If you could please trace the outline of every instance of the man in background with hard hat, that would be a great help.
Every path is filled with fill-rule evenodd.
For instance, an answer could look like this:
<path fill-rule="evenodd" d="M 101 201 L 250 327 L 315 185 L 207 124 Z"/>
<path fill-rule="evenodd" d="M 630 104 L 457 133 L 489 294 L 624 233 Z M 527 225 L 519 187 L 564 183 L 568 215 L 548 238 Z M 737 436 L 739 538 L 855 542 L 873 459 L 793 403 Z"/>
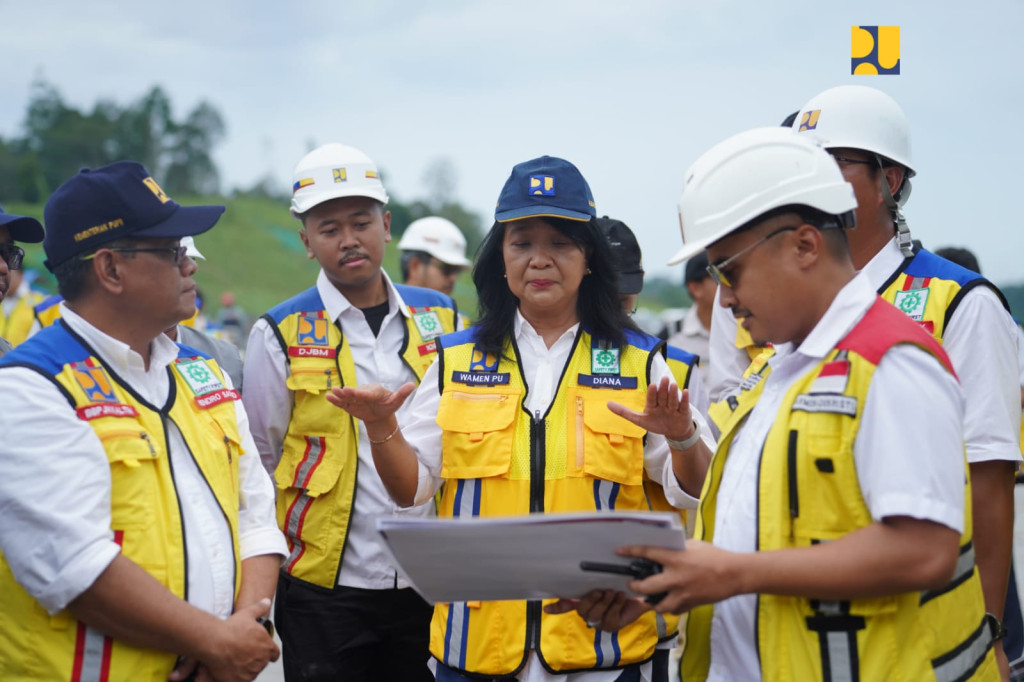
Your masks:
<path fill-rule="evenodd" d="M 985 612 L 978 573 L 972 563 L 960 561 L 971 540 L 970 507 L 963 438 L 964 397 L 945 352 L 930 334 L 877 296 L 865 273 L 855 272 L 846 236 L 859 203 L 835 160 L 813 140 L 781 128 L 760 128 L 736 135 L 707 151 L 688 171 L 680 205 L 684 244 L 674 264 L 705 248 L 724 304 L 745 315 L 743 323 L 756 341 L 774 343 L 776 351 L 760 381 L 746 384 L 705 476 L 683 483 L 684 491 L 701 496 L 696 538 L 683 552 L 642 546 L 619 549 L 623 556 L 643 557 L 662 563 L 664 572 L 628 586 L 641 594 L 667 593 L 655 608 L 661 612 L 689 612 L 683 680 L 995 680 L 999 674 L 991 647 L 997 624 Z M 642 602 L 592 596 L 577 605 L 580 615 L 613 628 L 651 607 Z M 640 425 L 658 416 L 615 410 Z"/>
<path fill-rule="evenodd" d="M 276 480 L 278 521 L 288 540 L 290 553 L 282 567 L 274 616 L 282 642 L 285 677 L 288 681 L 432 680 L 427 664 L 431 609 L 400 575 L 376 536 L 376 518 L 398 514 L 433 516 L 433 501 L 402 510 L 390 498 L 373 466 L 370 441 L 363 424 L 329 404 L 324 397 L 331 387 L 378 384 L 393 391 L 409 381 L 418 383 L 437 355 L 437 337 L 457 329 L 455 305 L 448 296 L 432 290 L 393 284 L 381 267 L 386 245 L 391 240 L 388 198 L 374 161 L 356 148 L 330 143 L 308 153 L 294 168 L 291 213 L 303 223 L 299 233 L 310 259 L 316 259 L 322 268 L 314 286 L 271 309 L 252 327 L 244 367 L 246 390 L 244 398 L 261 458 Z"/>
<path fill-rule="evenodd" d="M 848 233 L 854 267 L 863 272 L 879 294 L 924 327 L 947 351 L 966 395 L 965 441 L 974 493 L 973 504 L 974 543 L 963 560 L 975 559 L 980 572 L 988 611 L 1001 620 L 1010 563 L 1013 521 L 1013 471 L 1021 456 L 1019 446 L 1021 417 L 1016 330 L 1001 292 L 984 278 L 922 249 L 914 253 L 909 229 L 900 209 L 910 196 L 910 179 L 915 173 L 911 158 L 909 125 L 900 106 L 886 93 L 864 86 L 837 86 L 814 96 L 801 110 L 792 127 L 798 134 L 818 140 L 835 158 L 847 181 L 853 185 L 858 202 L 856 228 Z M 712 344 L 728 344 L 734 336 L 718 332 L 720 322 L 736 325 L 732 314 L 717 309 Z M 928 402 L 929 396 L 922 391 L 917 399 Z"/>
<path fill-rule="evenodd" d="M 29 330 L 35 326 L 31 306 L 20 314 L 17 306 L 8 311 L 6 296 L 10 293 L 15 272 L 20 273 L 25 251 L 14 242 L 35 243 L 43 241 L 44 232 L 41 224 L 33 218 L 6 213 L 0 206 L 0 301 L 5 305 L 0 320 L 0 338 L 0 356 L 10 350 L 12 346 L 9 339 L 4 336 L 13 336 L 16 343 L 24 340 L 23 336 L 27 338 Z M 20 331 L 24 327 L 24 336 Z"/>
<path fill-rule="evenodd" d="M 433 289 L 451 296 L 457 277 L 472 264 L 466 257 L 466 240 L 459 228 L 449 220 L 439 217 L 425 217 L 412 222 L 406 229 L 398 244 L 403 282 L 408 285 Z"/>

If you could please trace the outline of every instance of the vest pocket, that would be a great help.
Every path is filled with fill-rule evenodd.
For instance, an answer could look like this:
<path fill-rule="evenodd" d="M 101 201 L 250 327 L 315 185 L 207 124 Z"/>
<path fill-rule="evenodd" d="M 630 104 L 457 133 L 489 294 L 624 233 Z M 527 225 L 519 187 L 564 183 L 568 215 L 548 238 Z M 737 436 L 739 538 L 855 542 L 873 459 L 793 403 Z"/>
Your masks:
<path fill-rule="evenodd" d="M 510 469 L 514 439 L 516 411 L 519 407 L 519 391 L 490 390 L 486 392 L 451 390 L 442 394 L 436 420 L 442 431 L 442 477 L 456 479 L 507 476 Z"/>
<path fill-rule="evenodd" d="M 124 530 L 143 529 L 151 526 L 155 517 L 154 502 L 159 496 L 160 488 L 158 480 L 157 461 L 160 455 L 152 443 L 150 435 L 140 428 L 134 429 L 96 430 L 107 454 L 111 473 L 111 528 Z"/>
<path fill-rule="evenodd" d="M 282 459 L 275 470 L 274 476 L 278 489 L 297 488 L 301 489 L 310 497 L 318 497 L 332 490 L 337 482 L 345 464 L 345 459 L 340 438 L 332 434 L 295 435 L 291 431 L 285 436 Z M 344 417 L 339 413 L 339 420 Z"/>
<path fill-rule="evenodd" d="M 608 401 L 613 400 L 636 410 L 642 410 L 644 398 L 634 392 L 629 393 L 603 390 L 579 390 L 569 392 L 570 418 L 569 439 L 572 445 L 567 469 L 570 475 L 584 475 L 629 485 L 641 485 L 644 465 L 642 439 L 646 431 L 610 411 L 607 406 Z"/>

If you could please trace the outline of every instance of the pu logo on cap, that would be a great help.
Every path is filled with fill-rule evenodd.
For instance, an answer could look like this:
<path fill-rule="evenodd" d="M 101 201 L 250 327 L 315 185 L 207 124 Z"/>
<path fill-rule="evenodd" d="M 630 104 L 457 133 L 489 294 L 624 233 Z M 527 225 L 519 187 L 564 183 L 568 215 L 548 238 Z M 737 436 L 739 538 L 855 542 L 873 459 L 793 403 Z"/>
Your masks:
<path fill-rule="evenodd" d="M 112 384 L 103 367 L 93 365 L 88 361 L 72 363 L 71 368 L 75 379 L 86 395 L 87 399 L 91 402 L 100 402 L 113 403 L 117 402 L 113 389 Z"/>
<path fill-rule="evenodd" d="M 798 128 L 798 132 L 802 132 L 812 130 L 816 128 L 821 111 L 820 109 L 807 111 L 802 113 L 800 123 Z"/>
<path fill-rule="evenodd" d="M 347 181 L 347 173 L 345 168 L 334 168 L 333 171 L 333 179 L 335 183 L 338 183 Z"/>
<path fill-rule="evenodd" d="M 161 203 L 166 203 L 171 200 L 155 180 L 151 177 L 146 176 L 142 181 L 151 192 L 159 199 Z"/>
<path fill-rule="evenodd" d="M 532 195 L 547 196 L 555 196 L 555 180 L 553 176 L 545 175 L 531 175 L 529 179 L 529 192 Z"/>
<path fill-rule="evenodd" d="M 900 75 L 900 26 L 851 26 L 851 75 Z"/>
<path fill-rule="evenodd" d="M 328 346 L 328 320 L 318 317 L 314 314 L 302 314 L 298 320 L 298 345 Z"/>

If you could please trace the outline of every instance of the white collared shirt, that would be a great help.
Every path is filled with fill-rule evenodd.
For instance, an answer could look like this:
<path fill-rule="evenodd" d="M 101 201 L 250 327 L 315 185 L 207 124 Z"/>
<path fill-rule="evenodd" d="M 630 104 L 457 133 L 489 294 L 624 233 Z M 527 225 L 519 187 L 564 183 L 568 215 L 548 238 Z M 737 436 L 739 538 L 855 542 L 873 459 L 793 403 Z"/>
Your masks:
<path fill-rule="evenodd" d="M 404 588 L 410 585 L 399 574 L 380 542 L 375 527 L 377 517 L 401 514 L 424 517 L 435 514 L 431 501 L 406 509 L 398 507 L 387 493 L 373 463 L 369 441 L 364 427 L 358 419 L 358 469 L 355 500 L 337 584 L 364 589 Z M 405 318 L 412 316 L 391 281 L 383 271 L 390 308 L 375 337 L 362 311 L 351 304 L 334 286 L 321 270 L 315 284 L 330 319 L 339 323 L 353 358 L 358 385 L 377 383 L 393 391 L 408 382 L 417 382 L 416 374 L 399 358 L 405 332 Z M 288 362 L 272 328 L 264 318 L 253 325 L 248 342 L 244 370 L 245 393 L 243 399 L 249 414 L 256 445 L 267 471 L 273 473 L 282 454 L 283 440 L 289 424 L 293 407 L 293 392 L 287 388 Z M 409 408 L 408 402 L 396 412 L 399 424 L 407 423 Z M 339 420 L 345 415 L 339 410 Z"/>
<path fill-rule="evenodd" d="M 545 414 L 556 393 L 559 379 L 571 353 L 579 325 L 574 325 L 566 331 L 548 348 L 543 338 L 517 310 L 514 331 L 523 373 L 528 389 L 525 405 L 531 412 Z M 403 426 L 403 436 L 416 452 L 419 463 L 419 479 L 415 501 L 429 501 L 442 483 L 441 472 L 442 457 L 441 446 L 442 431 L 435 421 L 440 401 L 438 375 L 439 363 L 435 361 L 428 370 L 420 387 L 405 404 L 413 403 L 408 421 L 399 421 Z M 651 478 L 663 485 L 668 502 L 680 508 L 695 509 L 699 501 L 682 491 L 673 473 L 669 448 L 663 436 L 649 432 L 644 450 L 645 468 Z M 548 673 L 533 650 L 516 679 L 526 682 L 611 682 L 621 676 L 621 671 L 591 671 L 566 675 Z M 662 377 L 673 378 L 664 358 L 656 354 L 651 366 L 651 383 L 659 383 Z M 704 417 L 695 408 L 691 414 L 701 429 L 701 438 L 712 452 L 717 446 Z M 641 679 L 647 682 L 651 679 L 651 663 L 641 666 Z"/>
<path fill-rule="evenodd" d="M 859 484 L 866 504 L 875 522 L 890 516 L 905 516 L 932 521 L 962 532 L 964 523 L 963 436 L 964 395 L 954 377 L 941 368 L 937 360 L 918 347 L 904 344 L 887 351 L 875 370 L 863 409 L 860 427 L 853 446 Z M 866 273 L 857 276 L 841 290 L 817 325 L 796 350 L 788 343 L 777 346 L 761 397 L 732 441 L 717 498 L 714 545 L 735 552 L 757 551 L 758 468 L 762 449 L 785 396 L 794 383 L 814 368 L 838 343 L 878 298 Z M 715 604 L 711 635 L 711 669 L 708 682 L 761 679 L 755 632 L 756 595 L 745 594 Z"/>
<path fill-rule="evenodd" d="M 94 430 L 78 417 L 54 382 L 29 369 L 17 367 L 0 371 L 0 432 L 4 435 L 0 463 L 0 513 L 18 522 L 0 524 L 0 546 L 19 583 L 53 615 L 88 589 L 120 551 L 111 531 L 110 498 L 110 466 L 104 448 Z M 188 567 L 188 602 L 223 619 L 232 613 L 234 597 L 234 561 L 230 532 L 223 514 L 176 427 L 167 420 L 169 452 L 174 483 L 181 502 Z M 155 407 L 166 404 L 170 383 L 167 366 L 178 356 L 178 346 L 162 334 L 151 342 L 148 371 L 142 357 L 128 346 L 98 329 L 61 303 L 62 318 L 130 388 Z M 241 401 L 235 403 L 243 449 L 248 454 L 239 458 L 240 505 L 239 510 L 240 560 L 267 554 L 287 555 L 286 543 L 276 524 L 273 486 L 258 461 Z"/>
<path fill-rule="evenodd" d="M 710 330 L 705 328 L 698 317 L 696 305 L 692 305 L 687 311 L 682 321 L 680 330 L 668 339 L 667 343 L 699 356 L 699 372 L 705 385 L 709 383 L 709 369 L 711 365 L 711 360 L 709 355 L 710 345 Z"/>

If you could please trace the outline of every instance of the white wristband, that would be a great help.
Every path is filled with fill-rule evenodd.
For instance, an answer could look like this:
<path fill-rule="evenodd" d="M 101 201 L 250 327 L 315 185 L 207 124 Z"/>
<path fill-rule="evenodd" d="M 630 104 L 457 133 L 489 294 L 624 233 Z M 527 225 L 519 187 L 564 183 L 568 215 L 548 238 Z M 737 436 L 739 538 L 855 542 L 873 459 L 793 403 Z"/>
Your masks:
<path fill-rule="evenodd" d="M 693 421 L 694 431 L 692 435 L 684 440 L 680 441 L 665 437 L 666 441 L 671 448 L 681 451 L 685 451 L 695 446 L 700 438 L 700 425 L 695 421 Z"/>

